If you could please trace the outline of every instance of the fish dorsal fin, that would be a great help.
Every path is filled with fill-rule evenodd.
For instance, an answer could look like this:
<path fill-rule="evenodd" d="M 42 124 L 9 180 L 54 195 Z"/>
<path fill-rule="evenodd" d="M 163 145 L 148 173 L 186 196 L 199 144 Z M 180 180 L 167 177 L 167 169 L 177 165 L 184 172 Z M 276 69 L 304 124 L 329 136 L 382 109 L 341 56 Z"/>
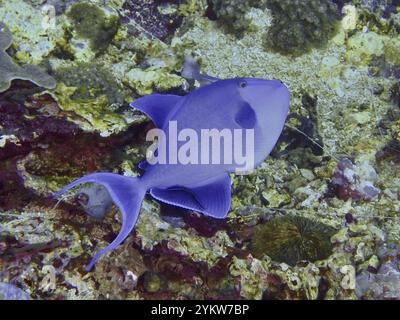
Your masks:
<path fill-rule="evenodd" d="M 219 78 L 213 77 L 205 74 L 201 74 L 200 71 L 200 66 L 198 65 L 193 57 L 187 56 L 185 59 L 183 67 L 181 74 L 184 78 L 191 80 L 195 80 L 199 81 L 201 86 L 204 86 L 215 82 L 220 80 Z"/>
<path fill-rule="evenodd" d="M 178 186 L 166 189 L 154 188 L 150 190 L 151 195 L 156 199 L 163 202 L 188 209 L 200 212 L 206 215 L 219 219 L 225 218 L 230 208 L 231 200 L 231 183 L 228 174 L 224 173 L 224 174 L 206 181 L 201 185 L 197 185 L 193 187 L 187 186 Z"/>
<path fill-rule="evenodd" d="M 165 94 L 150 94 L 150 95 L 136 99 L 136 100 L 130 103 L 130 106 L 139 110 L 146 114 L 153 121 L 157 128 L 163 128 L 165 122 L 171 112 L 183 98 L 183 97 L 175 95 Z"/>
<path fill-rule="evenodd" d="M 256 114 L 252 107 L 246 102 L 243 102 L 238 111 L 235 115 L 235 122 L 240 126 L 245 129 L 251 129 L 255 127 L 257 121 Z"/>

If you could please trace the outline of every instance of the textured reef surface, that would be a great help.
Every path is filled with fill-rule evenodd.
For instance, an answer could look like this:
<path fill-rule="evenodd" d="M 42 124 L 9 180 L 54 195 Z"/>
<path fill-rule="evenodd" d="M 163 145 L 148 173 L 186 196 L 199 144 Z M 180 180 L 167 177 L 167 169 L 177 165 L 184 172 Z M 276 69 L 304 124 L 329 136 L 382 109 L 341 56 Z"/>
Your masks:
<path fill-rule="evenodd" d="M 0 0 L 0 299 L 400 299 L 400 2 L 393 0 L 303 0 L 225 0 L 81 0 Z M 184 95 L 199 84 L 180 76 L 185 56 L 193 56 L 201 66 L 202 72 L 218 78 L 253 77 L 283 80 L 293 96 L 287 124 L 273 153 L 252 175 L 232 177 L 232 208 L 226 220 L 216 220 L 146 198 L 136 228 L 123 244 L 98 262 L 93 272 L 85 272 L 84 267 L 96 251 L 112 241 L 120 227 L 120 216 L 105 190 L 95 185 L 87 185 L 56 204 L 50 195 L 69 182 L 90 172 L 105 171 L 133 177 L 142 174 L 136 164 L 146 157 L 146 132 L 154 127 L 148 118 L 127 105 L 134 99 L 154 92 Z"/>

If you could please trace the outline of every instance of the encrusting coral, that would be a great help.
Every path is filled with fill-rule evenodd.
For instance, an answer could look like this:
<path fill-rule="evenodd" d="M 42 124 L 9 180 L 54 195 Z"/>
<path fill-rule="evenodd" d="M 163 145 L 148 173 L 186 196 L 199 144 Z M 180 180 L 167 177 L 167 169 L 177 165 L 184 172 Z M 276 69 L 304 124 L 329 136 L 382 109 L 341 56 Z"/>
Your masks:
<path fill-rule="evenodd" d="M 55 80 L 50 76 L 44 72 L 38 67 L 34 65 L 30 65 L 20 66 L 16 64 L 6 51 L 10 47 L 12 43 L 12 37 L 11 33 L 8 28 L 4 23 L 0 22 L 0 93 L 6 90 L 11 86 L 11 81 L 15 79 L 28 80 L 42 87 L 49 88 L 54 88 L 56 84 Z"/>

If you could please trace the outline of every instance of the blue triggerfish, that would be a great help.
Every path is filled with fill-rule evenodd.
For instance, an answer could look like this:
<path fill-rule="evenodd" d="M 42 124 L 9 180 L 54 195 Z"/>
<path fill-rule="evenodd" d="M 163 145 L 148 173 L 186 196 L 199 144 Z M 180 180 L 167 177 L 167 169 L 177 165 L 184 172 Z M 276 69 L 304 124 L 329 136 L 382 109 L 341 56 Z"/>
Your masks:
<path fill-rule="evenodd" d="M 145 194 L 149 193 L 153 198 L 166 203 L 196 211 L 208 216 L 219 219 L 224 219 L 230 209 L 231 199 L 231 184 L 229 173 L 250 171 L 254 167 L 262 163 L 272 150 L 282 131 L 289 111 L 290 99 L 289 91 L 281 81 L 250 78 L 219 79 L 200 74 L 193 63 L 189 61 L 182 75 L 199 81 L 203 85 L 184 96 L 165 94 L 152 94 L 135 100 L 130 105 L 146 114 L 159 130 L 156 133 L 158 145 L 164 144 L 156 149 L 146 162 L 139 164 L 145 171 L 141 177 L 135 178 L 109 173 L 93 173 L 76 180 L 64 187 L 54 197 L 58 197 L 68 190 L 79 184 L 86 183 L 97 183 L 103 185 L 122 214 L 122 225 L 118 236 L 105 248 L 97 252 L 85 270 L 90 270 L 101 256 L 122 243 L 135 226 Z M 213 144 L 210 149 L 210 142 L 214 137 L 210 132 L 220 134 L 225 143 Z M 214 157 L 214 153 L 229 151 L 229 147 L 234 150 L 232 155 L 224 153 L 224 161 L 219 157 Z M 204 132 L 208 133 L 208 150 L 203 150 Z M 250 146 L 245 151 L 253 154 L 243 157 L 243 146 Z M 192 140 L 201 136 L 201 142 Z M 254 140 L 249 142 L 244 137 L 249 137 Z M 244 163 L 243 159 L 250 159 L 249 163 Z M 200 143 L 203 148 L 196 151 Z M 211 155 L 207 153 L 211 148 Z"/>

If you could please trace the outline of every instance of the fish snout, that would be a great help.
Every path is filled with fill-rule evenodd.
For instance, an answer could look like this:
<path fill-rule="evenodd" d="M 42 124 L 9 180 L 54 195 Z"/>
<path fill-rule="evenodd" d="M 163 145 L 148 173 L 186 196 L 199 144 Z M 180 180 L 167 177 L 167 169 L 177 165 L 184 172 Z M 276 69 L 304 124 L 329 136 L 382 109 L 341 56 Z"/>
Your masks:
<path fill-rule="evenodd" d="M 270 80 L 270 86 L 274 89 L 278 89 L 283 86 L 284 86 L 284 83 L 282 81 L 278 80 Z"/>

